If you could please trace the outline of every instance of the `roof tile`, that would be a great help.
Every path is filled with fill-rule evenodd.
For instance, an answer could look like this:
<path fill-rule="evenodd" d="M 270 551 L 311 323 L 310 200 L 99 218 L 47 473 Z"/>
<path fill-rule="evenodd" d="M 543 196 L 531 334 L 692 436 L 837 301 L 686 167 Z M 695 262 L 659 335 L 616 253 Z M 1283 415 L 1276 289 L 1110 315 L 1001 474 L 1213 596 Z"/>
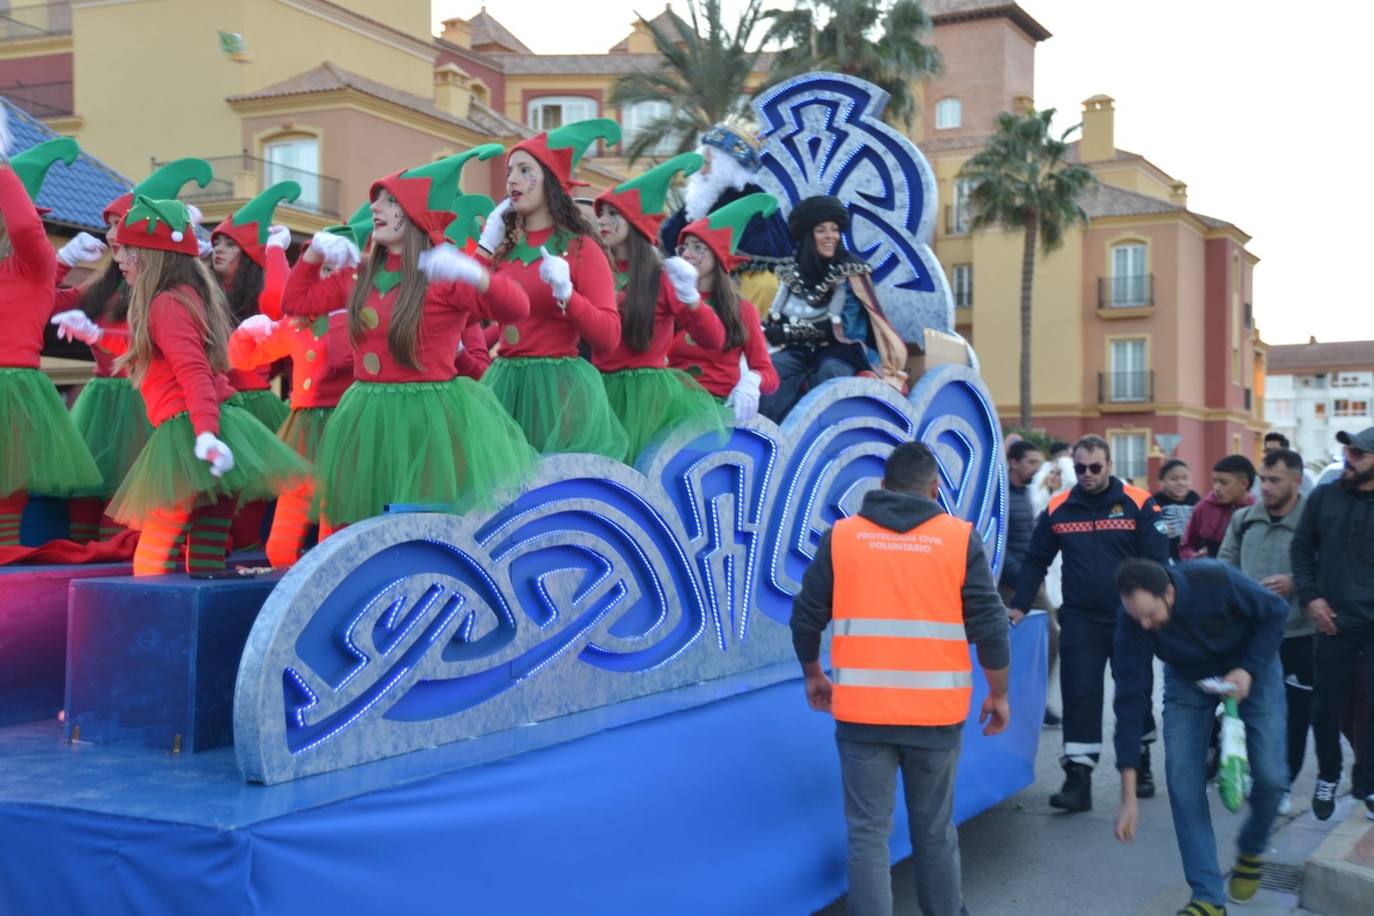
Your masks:
<path fill-rule="evenodd" d="M 94 231 L 104 231 L 105 225 L 101 215 L 104 207 L 132 187 L 133 182 L 83 151 L 78 160 L 69 168 L 59 163 L 49 170 L 36 202 L 40 206 L 51 208 L 52 212 L 45 217 L 45 221 L 59 223 Z M 39 121 L 6 100 L 0 101 L 8 111 L 9 128 L 13 138 L 13 151 L 20 151 L 60 136 Z"/>

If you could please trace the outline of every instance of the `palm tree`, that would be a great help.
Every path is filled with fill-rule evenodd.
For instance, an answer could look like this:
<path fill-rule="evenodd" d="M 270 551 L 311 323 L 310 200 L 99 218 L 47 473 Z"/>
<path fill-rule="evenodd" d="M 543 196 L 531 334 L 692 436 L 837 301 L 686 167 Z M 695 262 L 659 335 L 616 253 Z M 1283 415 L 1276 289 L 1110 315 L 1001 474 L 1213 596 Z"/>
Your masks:
<path fill-rule="evenodd" d="M 1056 138 L 1049 131 L 1055 109 L 1017 113 L 1004 112 L 998 116 L 996 132 L 988 138 L 982 150 L 967 161 L 958 175 L 970 181 L 971 231 L 992 227 L 1024 231 L 1021 277 L 1020 427 L 1025 430 L 1031 429 L 1031 312 L 1037 238 L 1046 256 L 1062 245 L 1065 231 L 1076 225 L 1087 225 L 1088 217 L 1078 202 L 1084 192 L 1096 184 L 1096 177 L 1087 166 L 1066 161 L 1071 147 L 1068 138 L 1080 125 L 1075 125 Z"/>
<path fill-rule="evenodd" d="M 932 24 L 919 0 L 895 0 L 889 7 L 885 0 L 798 0 L 793 10 L 771 10 L 763 15 L 772 22 L 764 42 L 781 42 L 769 79 L 775 83 L 809 71 L 830 70 L 862 78 L 881 87 L 892 96 L 885 115 L 894 122 L 900 121 L 909 129 L 918 108 L 913 92 L 913 83 L 939 73 L 942 66 L 938 50 L 921 40 L 928 35 Z M 816 24 L 822 12 L 829 14 L 823 27 Z"/>
<path fill-rule="evenodd" d="M 748 94 L 747 83 L 761 53 L 757 43 L 751 48 L 751 38 L 761 18 L 761 0 L 750 0 L 731 31 L 723 23 L 720 0 L 688 0 L 689 21 L 683 19 L 670 9 L 665 12 L 673 26 L 672 31 L 640 16 L 640 20 L 650 31 L 662 60 L 658 68 L 631 73 L 618 79 L 609 101 L 618 106 L 644 102 L 662 102 L 668 106 L 668 113 L 650 122 L 633 138 L 626 152 L 632 163 L 665 139 L 676 144 L 675 153 L 694 149 L 699 135 L 732 115 L 742 115 L 747 107 Z"/>

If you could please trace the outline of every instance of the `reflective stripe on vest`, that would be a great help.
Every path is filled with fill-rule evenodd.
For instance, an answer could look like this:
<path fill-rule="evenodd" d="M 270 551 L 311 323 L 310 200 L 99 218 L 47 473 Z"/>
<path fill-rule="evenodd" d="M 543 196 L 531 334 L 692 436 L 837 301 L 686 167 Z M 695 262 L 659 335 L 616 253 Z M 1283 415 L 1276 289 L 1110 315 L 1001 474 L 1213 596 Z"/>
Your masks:
<path fill-rule="evenodd" d="M 940 726 L 962 723 L 968 715 L 972 689 L 972 668 L 963 620 L 961 591 L 965 574 L 971 525 L 944 513 L 907 532 L 895 532 L 857 516 L 837 522 L 831 534 L 831 551 L 835 574 L 832 661 L 834 680 L 832 711 L 839 721 L 867 724 Z"/>

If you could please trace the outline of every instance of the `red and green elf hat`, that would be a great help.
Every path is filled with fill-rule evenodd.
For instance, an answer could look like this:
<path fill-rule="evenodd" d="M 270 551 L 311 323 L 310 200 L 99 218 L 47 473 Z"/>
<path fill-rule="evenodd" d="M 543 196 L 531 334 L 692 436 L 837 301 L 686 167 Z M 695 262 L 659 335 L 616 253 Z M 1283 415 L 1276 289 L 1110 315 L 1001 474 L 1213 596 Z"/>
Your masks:
<path fill-rule="evenodd" d="M 213 170 L 208 162 L 197 158 L 184 158 L 164 164 L 142 181 L 107 205 L 102 213 L 102 218 L 106 224 L 123 216 L 133 204 L 135 197 L 139 195 L 157 200 L 177 198 L 182 188 L 190 181 L 195 181 L 199 187 L 204 188 L 214 179 Z"/>
<path fill-rule="evenodd" d="M 566 125 L 524 140 L 513 148 L 510 152 L 523 151 L 532 156 L 554 174 L 566 192 L 577 186 L 586 186 L 585 182 L 573 181 L 572 174 L 593 142 L 603 140 L 612 145 L 620 142 L 621 126 L 611 119 L 587 119 Z"/>
<path fill-rule="evenodd" d="M 749 259 L 735 254 L 737 246 L 748 224 L 756 216 L 769 217 L 777 210 L 777 200 L 770 195 L 765 193 L 752 193 L 714 211 L 703 218 L 684 227 L 679 236 L 679 242 L 689 235 L 696 236 L 711 249 L 717 260 L 728 273 Z"/>
<path fill-rule="evenodd" d="M 456 216 L 444 233 L 445 237 L 459 248 L 471 252 L 481 234 L 483 222 L 495 207 L 494 201 L 488 196 L 479 194 L 461 195 L 454 204 Z"/>
<path fill-rule="evenodd" d="M 275 210 L 281 202 L 293 202 L 300 196 L 302 189 L 298 183 L 288 180 L 274 184 L 246 203 L 237 211 L 214 228 L 211 233 L 212 242 L 217 236 L 225 235 L 239 245 L 245 255 L 262 267 L 266 268 L 266 245 Z"/>
<path fill-rule="evenodd" d="M 58 137 L 39 144 L 11 157 L 8 163 L 24 186 L 39 215 L 46 215 L 52 209 L 37 206 L 36 201 L 51 165 L 60 160 L 69 168 L 81 154 L 76 140 L 65 137 Z"/>
<path fill-rule="evenodd" d="M 595 201 L 598 212 L 603 204 L 612 206 L 638 231 L 656 245 L 660 226 L 665 218 L 663 211 L 669 189 L 677 173 L 681 172 L 685 177 L 699 170 L 704 163 L 704 158 L 696 153 L 685 153 L 674 157 L 623 183 L 601 194 Z"/>
<path fill-rule="evenodd" d="M 347 238 L 355 244 L 360 252 L 365 249 L 373 228 L 371 203 L 364 203 L 351 215 L 345 223 L 328 226 L 324 231 Z"/>
<path fill-rule="evenodd" d="M 124 215 L 116 231 L 116 241 L 119 245 L 167 251 L 197 257 L 199 252 L 198 241 L 192 226 L 187 205 L 178 200 L 156 200 L 138 194 L 130 208 Z"/>
<path fill-rule="evenodd" d="M 369 197 L 374 200 L 382 189 L 389 191 L 396 199 L 411 222 L 428 234 L 432 244 L 437 245 L 444 241 L 444 231 L 456 216 L 452 208 L 460 193 L 460 179 L 465 164 L 472 159 L 489 160 L 505 151 L 499 144 L 486 144 L 437 161 L 389 175 L 373 183 Z"/>

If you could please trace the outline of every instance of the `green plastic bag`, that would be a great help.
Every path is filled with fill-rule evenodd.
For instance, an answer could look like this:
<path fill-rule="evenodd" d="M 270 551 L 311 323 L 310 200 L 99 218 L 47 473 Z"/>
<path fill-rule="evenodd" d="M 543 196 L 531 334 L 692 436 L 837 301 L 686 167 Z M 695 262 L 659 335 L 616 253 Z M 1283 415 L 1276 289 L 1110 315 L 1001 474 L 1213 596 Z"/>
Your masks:
<path fill-rule="evenodd" d="M 1239 715 L 1237 703 L 1233 697 L 1223 697 L 1224 713 L 1221 725 L 1221 751 L 1218 783 L 1222 800 L 1226 808 L 1233 813 L 1240 809 L 1246 798 L 1249 781 L 1245 726 Z"/>

